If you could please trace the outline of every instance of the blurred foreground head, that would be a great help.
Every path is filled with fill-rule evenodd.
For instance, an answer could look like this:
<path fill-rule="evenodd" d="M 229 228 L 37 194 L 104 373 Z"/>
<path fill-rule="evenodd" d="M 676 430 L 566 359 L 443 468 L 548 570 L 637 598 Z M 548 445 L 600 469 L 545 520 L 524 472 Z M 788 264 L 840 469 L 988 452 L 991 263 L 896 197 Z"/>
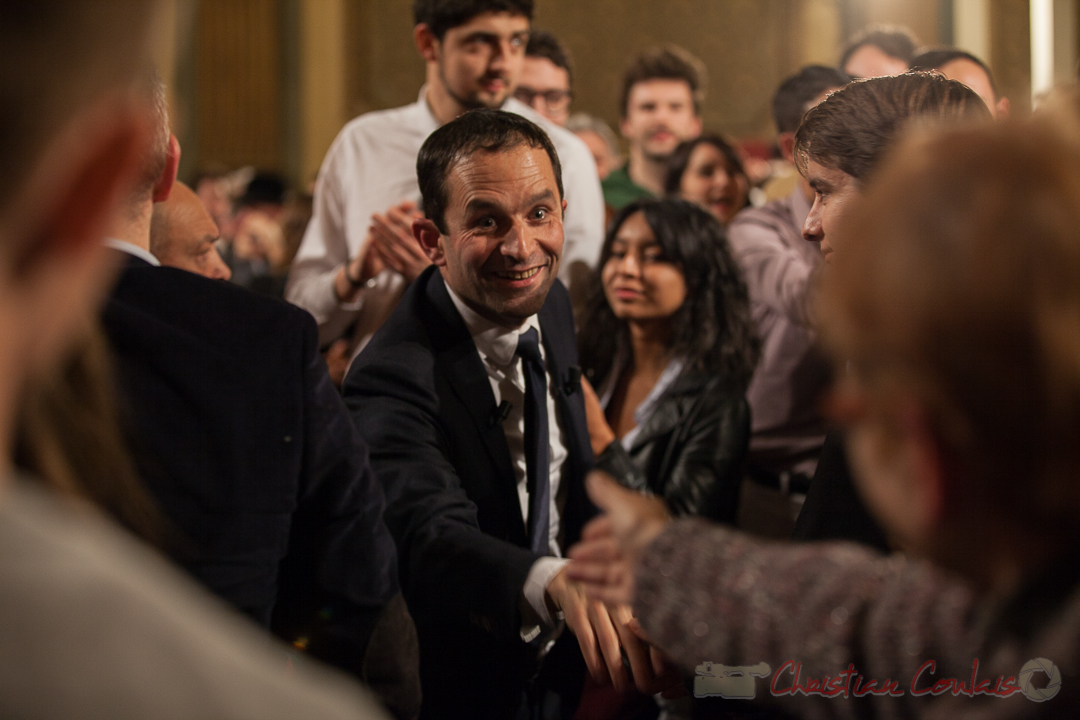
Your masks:
<path fill-rule="evenodd" d="M 101 244 L 101 231 L 111 214 L 138 181 L 141 160 L 150 138 L 144 111 L 132 90 L 132 81 L 148 62 L 148 32 L 155 3 L 144 0 L 45 0 L 29 2 L 2 0 L 0 4 L 0 333 L 4 338 L 0 352 L 0 374 L 15 387 L 55 365 L 61 352 L 92 317 L 111 274 L 110 261 Z M 0 406 L 0 413 L 7 413 L 10 406 Z M 10 396 L 0 388 L 0 399 Z"/>
<path fill-rule="evenodd" d="M 1080 506 L 1080 247 L 1080 151 L 1046 122 L 1035 125 L 984 126 L 919 135 L 895 150 L 837 230 L 844 250 L 836 255 L 820 299 L 823 336 L 843 370 L 835 401 L 837 412 L 851 424 L 849 446 L 864 499 L 899 543 L 994 587 L 1059 552 L 1073 549 Z"/>

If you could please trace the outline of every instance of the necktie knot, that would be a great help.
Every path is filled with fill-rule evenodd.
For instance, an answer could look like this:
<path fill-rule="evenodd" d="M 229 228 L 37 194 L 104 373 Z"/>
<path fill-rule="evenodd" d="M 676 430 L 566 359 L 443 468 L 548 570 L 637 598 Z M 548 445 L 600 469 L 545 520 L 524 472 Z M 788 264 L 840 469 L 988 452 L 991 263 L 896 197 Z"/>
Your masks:
<path fill-rule="evenodd" d="M 516 351 L 516 355 L 528 362 L 534 363 L 541 368 L 543 367 L 543 361 L 540 353 L 538 331 L 534 328 L 530 328 L 525 332 L 520 334 L 519 337 Z"/>

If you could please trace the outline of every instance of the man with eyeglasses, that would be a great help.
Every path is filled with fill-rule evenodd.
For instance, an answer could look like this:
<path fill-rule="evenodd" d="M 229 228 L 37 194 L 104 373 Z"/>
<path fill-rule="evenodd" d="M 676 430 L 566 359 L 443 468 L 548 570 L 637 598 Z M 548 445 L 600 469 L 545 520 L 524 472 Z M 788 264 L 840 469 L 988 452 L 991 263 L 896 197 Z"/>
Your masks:
<path fill-rule="evenodd" d="M 426 66 L 426 81 L 416 102 L 399 108 L 368 113 L 345 125 L 325 157 L 315 190 L 314 213 L 292 267 L 285 298 L 309 311 L 318 322 L 320 344 L 326 346 L 345 336 L 353 337 L 350 355 L 354 357 L 395 308 L 406 287 L 430 264 L 412 234 L 412 222 L 420 216 L 416 161 L 422 143 L 435 130 L 473 108 L 496 108 L 519 114 L 541 126 L 550 137 L 562 161 L 562 175 L 568 207 L 560 278 L 566 283 L 597 263 L 604 230 L 604 201 L 591 154 L 583 141 L 512 97 L 522 73 L 533 10 L 533 0 L 415 0 L 413 40 Z"/>
<path fill-rule="evenodd" d="M 569 109 L 573 96 L 571 88 L 572 72 L 571 62 L 568 53 L 556 37 L 545 31 L 533 30 L 525 50 L 525 59 L 521 79 L 515 92 L 514 97 L 551 121 L 565 127 L 570 113 Z"/>

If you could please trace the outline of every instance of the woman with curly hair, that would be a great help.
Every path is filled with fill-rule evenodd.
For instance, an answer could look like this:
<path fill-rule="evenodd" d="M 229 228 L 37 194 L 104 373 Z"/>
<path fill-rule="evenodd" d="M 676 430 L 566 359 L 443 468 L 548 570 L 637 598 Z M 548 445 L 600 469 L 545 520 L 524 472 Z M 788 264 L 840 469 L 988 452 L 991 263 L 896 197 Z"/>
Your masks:
<path fill-rule="evenodd" d="M 643 199 L 626 206 L 614 219 L 604 245 L 593 292 L 578 336 L 584 371 L 599 394 L 606 424 L 600 431 L 605 454 L 621 452 L 604 441 L 618 442 L 635 466 L 635 485 L 663 497 L 674 515 L 694 514 L 732 523 L 736 516 L 742 465 L 749 437 L 749 412 L 744 393 L 758 358 L 759 345 L 751 322 L 746 288 L 730 255 L 722 226 L 709 212 L 687 201 Z"/>

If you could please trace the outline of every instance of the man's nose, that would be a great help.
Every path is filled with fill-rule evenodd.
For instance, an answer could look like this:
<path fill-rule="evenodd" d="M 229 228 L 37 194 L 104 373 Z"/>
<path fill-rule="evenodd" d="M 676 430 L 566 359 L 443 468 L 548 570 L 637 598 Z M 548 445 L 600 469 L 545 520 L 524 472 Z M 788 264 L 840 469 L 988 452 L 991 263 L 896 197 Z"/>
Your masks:
<path fill-rule="evenodd" d="M 211 279 L 221 279 L 227 281 L 231 279 L 231 270 L 221 257 L 217 250 L 213 248 L 212 253 L 211 268 L 212 272 Z"/>
<path fill-rule="evenodd" d="M 537 246 L 537 241 L 532 235 L 532 230 L 523 222 L 515 221 L 504 236 L 500 249 L 503 255 L 518 262 L 523 262 L 531 258 Z"/>
<path fill-rule="evenodd" d="M 489 70 L 500 70 L 506 68 L 507 60 L 514 50 L 514 40 L 510 39 L 504 39 L 491 43 L 492 51 L 489 63 Z"/>

